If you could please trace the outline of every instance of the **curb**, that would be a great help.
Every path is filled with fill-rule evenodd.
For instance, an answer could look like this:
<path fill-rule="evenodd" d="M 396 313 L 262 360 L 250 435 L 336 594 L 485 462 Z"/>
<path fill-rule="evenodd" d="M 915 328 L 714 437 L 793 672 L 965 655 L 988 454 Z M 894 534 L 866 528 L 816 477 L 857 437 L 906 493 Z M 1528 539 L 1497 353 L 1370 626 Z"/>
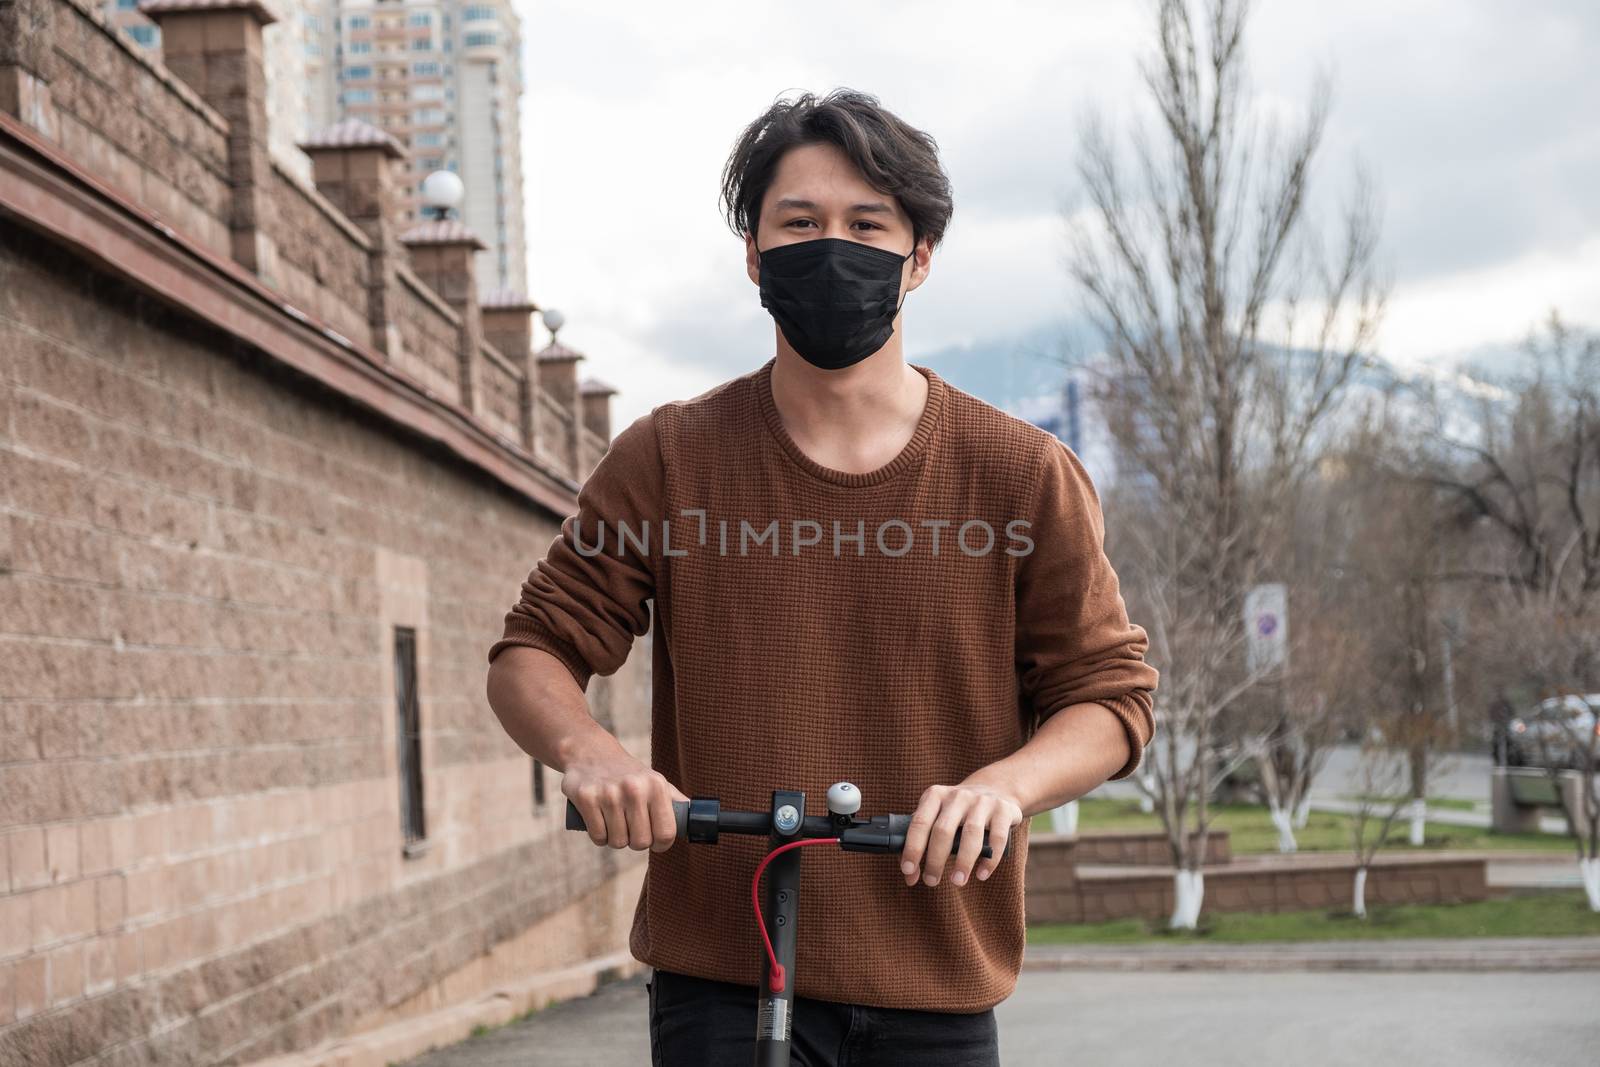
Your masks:
<path fill-rule="evenodd" d="M 1600 938 L 1532 938 L 1428 941 L 1420 939 L 1333 944 L 1322 942 L 1287 942 L 1270 945 L 1217 945 L 1174 947 L 1104 946 L 1029 946 L 1021 970 L 1035 972 L 1068 971 L 1238 971 L 1242 972 L 1341 971 L 1396 972 L 1464 971 L 1469 972 L 1519 971 L 1528 972 L 1600 970 Z"/>

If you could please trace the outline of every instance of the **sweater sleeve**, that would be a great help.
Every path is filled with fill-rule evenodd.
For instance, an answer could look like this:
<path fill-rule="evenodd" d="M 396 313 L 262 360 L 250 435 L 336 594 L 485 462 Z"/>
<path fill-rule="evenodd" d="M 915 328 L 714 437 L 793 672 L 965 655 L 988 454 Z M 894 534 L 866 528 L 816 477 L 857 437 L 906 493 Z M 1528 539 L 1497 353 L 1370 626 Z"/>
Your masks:
<path fill-rule="evenodd" d="M 593 674 L 610 675 L 624 663 L 634 640 L 648 629 L 657 573 L 664 474 L 652 415 L 645 415 L 618 434 L 579 492 L 577 516 L 567 517 L 558 536 L 521 586 L 520 598 L 505 616 L 503 635 L 487 652 L 491 662 L 503 648 L 516 644 L 545 650 L 562 662 L 584 690 Z"/>
<path fill-rule="evenodd" d="M 1126 778 L 1137 767 L 1154 730 L 1152 694 L 1158 684 L 1158 672 L 1144 660 L 1149 638 L 1142 628 L 1130 622 L 1115 571 L 1105 553 L 1103 515 L 1096 490 L 1076 455 L 1060 441 L 1052 441 L 1045 449 L 1028 536 L 1033 541 L 1033 550 L 1019 559 L 1016 574 L 1016 659 L 1022 695 L 1030 715 L 1029 734 L 1053 713 L 1076 703 L 1099 702 L 1121 719 L 1131 748 L 1130 760 L 1111 778 Z"/>

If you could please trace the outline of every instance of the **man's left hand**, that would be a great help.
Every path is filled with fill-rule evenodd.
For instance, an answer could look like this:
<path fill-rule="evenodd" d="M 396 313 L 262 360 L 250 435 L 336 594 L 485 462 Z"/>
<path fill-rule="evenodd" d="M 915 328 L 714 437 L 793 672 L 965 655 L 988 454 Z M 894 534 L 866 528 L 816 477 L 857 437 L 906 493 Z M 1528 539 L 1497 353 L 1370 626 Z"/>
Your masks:
<path fill-rule="evenodd" d="M 934 887 L 947 872 L 953 885 L 963 886 L 975 872 L 977 880 L 986 880 L 1000 862 L 1013 828 L 1023 820 L 1022 806 L 1010 791 L 970 780 L 959 785 L 933 785 L 925 791 L 913 815 L 902 854 L 902 872 L 908 887 L 920 880 Z M 989 859 L 978 859 L 986 830 L 992 851 Z M 954 855 L 950 853 L 956 831 L 961 833 L 960 851 Z"/>

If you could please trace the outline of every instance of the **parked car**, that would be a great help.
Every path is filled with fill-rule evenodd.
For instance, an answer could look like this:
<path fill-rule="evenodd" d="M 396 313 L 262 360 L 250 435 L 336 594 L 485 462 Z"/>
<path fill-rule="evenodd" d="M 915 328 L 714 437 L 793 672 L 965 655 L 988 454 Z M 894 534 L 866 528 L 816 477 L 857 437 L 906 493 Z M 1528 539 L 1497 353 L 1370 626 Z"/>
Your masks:
<path fill-rule="evenodd" d="M 1548 698 L 1523 715 L 1512 719 L 1509 724 L 1510 762 L 1516 765 L 1582 768 L 1587 761 L 1600 756 L 1600 693 L 1583 696 L 1572 694 Z"/>

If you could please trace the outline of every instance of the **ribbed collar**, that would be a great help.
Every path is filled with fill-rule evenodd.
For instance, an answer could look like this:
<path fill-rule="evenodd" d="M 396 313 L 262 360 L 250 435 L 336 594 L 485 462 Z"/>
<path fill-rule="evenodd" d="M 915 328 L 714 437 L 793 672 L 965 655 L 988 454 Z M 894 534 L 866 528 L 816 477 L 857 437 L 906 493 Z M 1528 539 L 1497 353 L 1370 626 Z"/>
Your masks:
<path fill-rule="evenodd" d="M 928 392 L 924 408 L 912 437 L 897 455 L 886 464 L 872 471 L 861 473 L 845 472 L 824 466 L 811 459 L 797 445 L 785 427 L 772 395 L 771 378 L 776 358 L 772 357 L 754 376 L 753 383 L 764 419 L 775 441 L 795 465 L 814 478 L 839 486 L 856 487 L 875 485 L 893 478 L 912 465 L 927 448 L 937 429 L 946 398 L 945 381 L 929 368 L 912 364 L 913 368 L 928 380 Z"/>

